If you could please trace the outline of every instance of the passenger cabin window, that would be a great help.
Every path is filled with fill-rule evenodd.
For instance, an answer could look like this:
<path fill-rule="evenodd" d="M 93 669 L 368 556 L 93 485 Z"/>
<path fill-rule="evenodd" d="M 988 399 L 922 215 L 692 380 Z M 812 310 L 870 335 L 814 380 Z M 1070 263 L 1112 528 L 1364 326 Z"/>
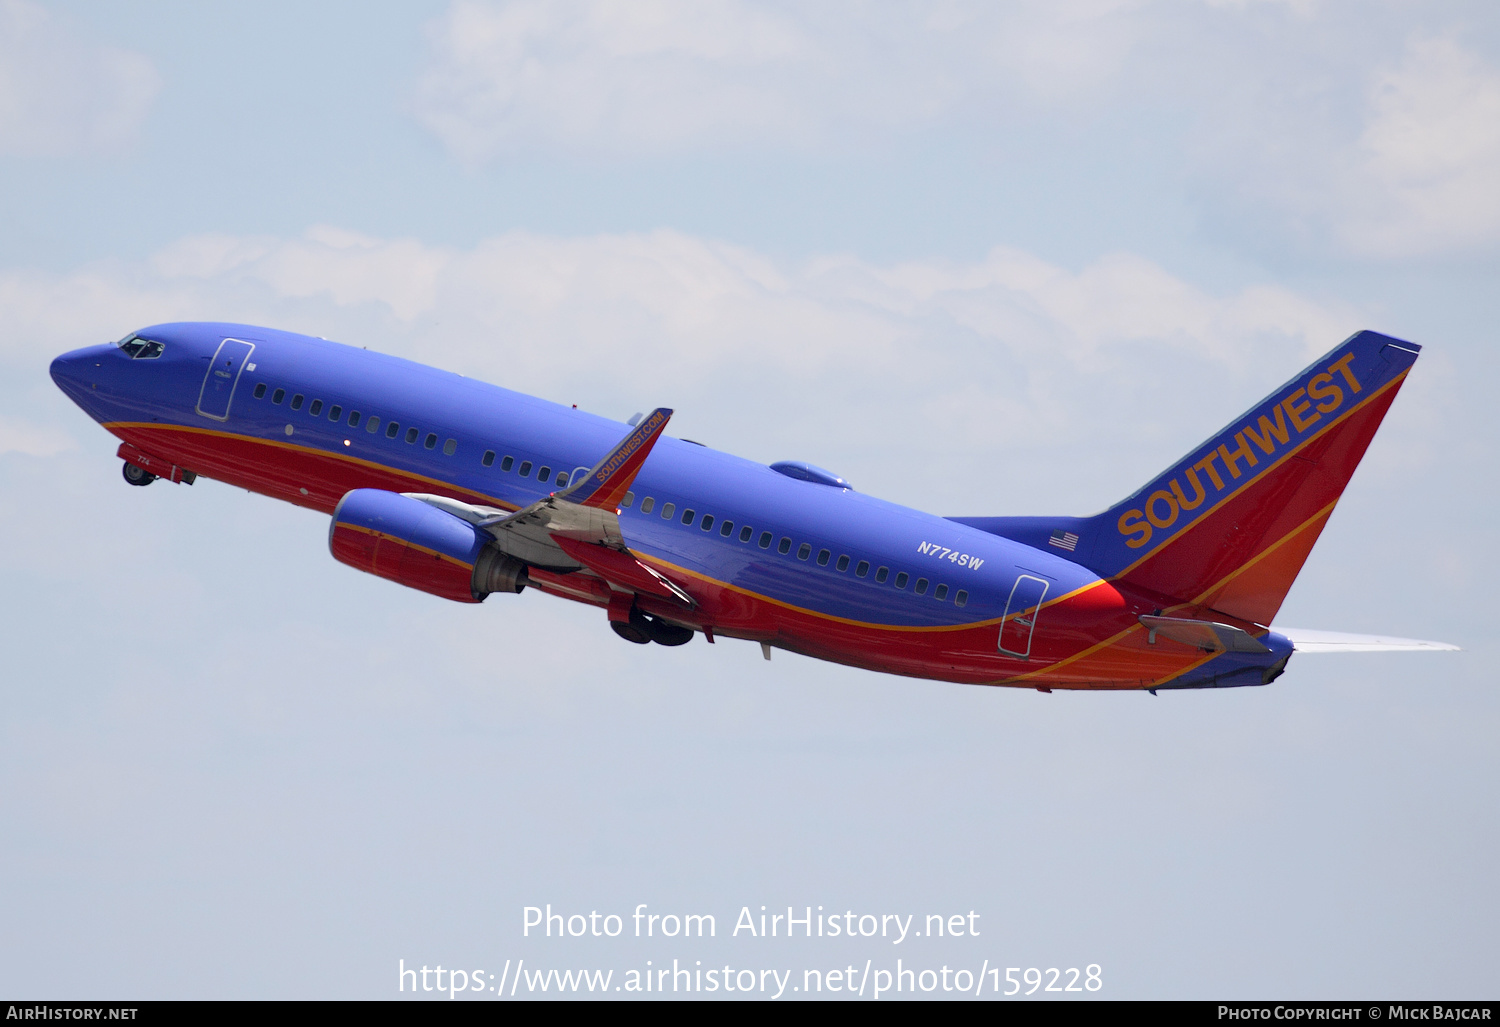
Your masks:
<path fill-rule="evenodd" d="M 654 507 L 654 497 L 647 497 L 642 500 L 640 509 L 641 513 L 646 514 L 651 513 Z"/>
<path fill-rule="evenodd" d="M 339 421 L 342 415 L 342 407 L 338 405 L 335 405 L 330 408 L 328 418 L 333 422 Z"/>
<path fill-rule="evenodd" d="M 494 451 L 485 451 L 482 457 L 482 465 L 486 467 L 492 467 L 495 460 L 496 455 Z M 407 441 L 413 441 L 415 437 L 414 433 Z"/>
<path fill-rule="evenodd" d="M 710 531 L 711 530 L 715 520 L 713 516 L 705 514 L 702 519 L 700 525 L 701 530 L 706 531 Z"/>
<path fill-rule="evenodd" d="M 396 438 L 400 431 L 400 425 L 396 422 L 392 421 L 388 423 L 385 434 L 387 438 Z"/>
<path fill-rule="evenodd" d="M 782 537 L 778 544 L 778 553 L 785 555 L 790 551 L 792 544 L 792 540 L 788 537 Z"/>
<path fill-rule="evenodd" d="M 621 509 L 629 509 L 634 503 L 634 497 L 633 492 L 627 491 L 621 502 Z"/>
<path fill-rule="evenodd" d="M 408 444 L 415 444 L 419 436 L 419 430 L 414 427 L 409 427 L 405 435 L 405 442 Z M 492 452 L 489 456 L 489 463 L 493 460 Z M 489 466 L 487 461 L 486 466 Z"/>
<path fill-rule="evenodd" d="M 733 522 L 729 521 L 722 521 L 720 529 L 720 533 L 721 537 L 728 537 L 732 535 L 734 526 Z"/>
<path fill-rule="evenodd" d="M 293 397 L 290 406 L 292 410 L 301 410 L 305 398 L 303 394 L 298 394 Z"/>
<path fill-rule="evenodd" d="M 429 433 L 424 440 L 424 448 L 431 450 L 436 446 L 437 440 L 437 435 L 434 433 Z"/>
<path fill-rule="evenodd" d="M 831 551 L 824 549 L 818 553 L 817 564 L 820 566 L 827 566 L 831 557 Z"/>
<path fill-rule="evenodd" d="M 904 590 L 910 577 L 906 572 L 899 572 L 895 579 L 894 586 L 898 589 Z"/>
<path fill-rule="evenodd" d="M 272 400 L 273 404 L 280 404 L 284 399 L 286 394 L 284 389 L 279 388 L 272 394 Z"/>
<path fill-rule="evenodd" d="M 506 455 L 501 462 L 501 470 L 504 472 L 509 472 L 514 465 L 514 460 L 512 456 Z"/>
<path fill-rule="evenodd" d="M 351 411 L 347 423 L 348 427 L 357 427 L 361 419 L 362 414 L 358 411 Z"/>
<path fill-rule="evenodd" d="M 949 590 L 947 584 L 938 584 L 934 592 L 934 598 L 939 601 L 945 601 Z"/>
<path fill-rule="evenodd" d="M 567 472 L 559 472 L 555 482 L 558 487 L 562 487 L 568 485 L 569 481 L 569 476 Z M 456 440 L 449 440 L 449 444 L 456 446 Z M 450 452 L 446 445 L 445 452 Z"/>
<path fill-rule="evenodd" d="M 865 577 L 868 573 L 870 566 L 868 561 L 861 560 L 856 567 L 856 575 L 861 578 Z"/>
<path fill-rule="evenodd" d="M 840 572 L 846 572 L 850 563 L 850 557 L 847 555 L 840 555 L 836 563 L 836 569 Z"/>
<path fill-rule="evenodd" d="M 967 605 L 968 599 L 968 594 L 966 590 L 960 590 L 956 593 L 955 602 L 958 607 L 963 607 Z"/>
<path fill-rule="evenodd" d="M 537 479 L 541 484 L 546 484 L 550 477 L 551 473 L 551 468 L 548 466 L 543 466 L 538 470 Z"/>
<path fill-rule="evenodd" d="M 529 461 L 523 461 L 518 470 L 519 477 L 525 478 L 529 477 L 533 464 Z"/>
<path fill-rule="evenodd" d="M 799 546 L 797 554 L 797 558 L 804 561 L 807 560 L 811 553 L 812 546 L 808 543 L 804 543 Z"/>
<path fill-rule="evenodd" d="M 365 430 L 369 433 L 377 433 L 382 419 L 376 415 L 370 415 L 367 419 L 365 425 Z"/>
<path fill-rule="evenodd" d="M 309 415 L 315 417 L 319 416 L 321 414 L 323 407 L 323 401 L 319 399 L 315 399 L 309 406 Z"/>
<path fill-rule="evenodd" d="M 681 518 L 681 523 L 685 525 L 691 524 L 695 517 L 695 511 L 691 509 L 685 509 Z"/>
<path fill-rule="evenodd" d="M 771 543 L 773 537 L 771 532 L 765 531 L 761 533 L 758 542 L 759 549 L 768 549 Z"/>
<path fill-rule="evenodd" d="M 925 595 L 929 583 L 927 579 L 923 578 L 919 578 L 916 583 L 915 588 L 915 593 L 918 595 Z"/>
<path fill-rule="evenodd" d="M 267 385 L 264 383 L 260 383 L 255 387 L 254 394 L 254 398 L 261 399 L 265 397 L 267 390 Z"/>
<path fill-rule="evenodd" d="M 443 453 L 447 456 L 453 456 L 456 452 L 458 444 L 456 439 L 450 438 L 444 442 Z"/>
<path fill-rule="evenodd" d="M 675 505 L 669 502 L 664 505 L 661 515 L 663 519 L 671 519 L 675 511 Z"/>
<path fill-rule="evenodd" d="M 887 567 L 882 566 L 877 569 L 875 580 L 879 583 L 884 584 L 888 578 L 889 570 Z"/>
<path fill-rule="evenodd" d="M 753 532 L 752 526 L 742 526 L 739 536 L 739 541 L 742 543 L 748 543 L 751 539 Z"/>

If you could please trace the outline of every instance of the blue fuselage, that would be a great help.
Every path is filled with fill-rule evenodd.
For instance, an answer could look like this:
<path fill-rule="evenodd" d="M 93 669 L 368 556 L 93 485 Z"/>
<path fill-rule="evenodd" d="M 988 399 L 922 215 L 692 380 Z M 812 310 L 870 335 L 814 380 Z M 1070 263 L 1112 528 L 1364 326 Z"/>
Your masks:
<path fill-rule="evenodd" d="M 1057 554 L 855 491 L 787 476 L 768 467 L 676 438 L 663 438 L 647 460 L 619 513 L 620 530 L 630 550 L 698 588 L 701 610 L 687 624 L 874 669 L 963 681 L 1043 685 L 1037 673 L 1099 641 L 1102 628 L 1152 609 L 1152 598 L 1126 596 L 1090 570 Z M 127 444 L 164 462 L 328 513 L 352 487 L 377 487 L 442 495 L 513 511 L 555 492 L 602 457 L 630 430 L 626 424 L 386 355 L 297 334 L 233 324 L 183 323 L 145 328 L 136 336 L 159 343 L 157 354 L 135 356 L 112 344 L 61 355 L 52 365 L 53 378 L 76 403 Z M 1025 658 L 1000 650 L 999 634 L 1022 578 L 1045 583 L 1045 607 L 1030 616 L 1037 635 Z M 1138 674 L 1090 671 L 1087 682 L 1054 677 L 1059 687 L 1144 687 L 1186 667 Z M 577 600 L 582 590 L 542 583 L 538 587 Z"/>

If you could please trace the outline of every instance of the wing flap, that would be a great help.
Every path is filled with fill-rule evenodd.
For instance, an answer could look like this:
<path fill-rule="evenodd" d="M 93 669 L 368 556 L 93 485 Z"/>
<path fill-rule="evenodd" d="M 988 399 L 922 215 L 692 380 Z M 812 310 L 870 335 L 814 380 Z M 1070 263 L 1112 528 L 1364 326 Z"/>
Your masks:
<path fill-rule="evenodd" d="M 694 600 L 681 588 L 664 576 L 641 561 L 630 551 L 555 534 L 555 543 L 573 558 L 610 582 L 630 589 L 695 606 Z"/>

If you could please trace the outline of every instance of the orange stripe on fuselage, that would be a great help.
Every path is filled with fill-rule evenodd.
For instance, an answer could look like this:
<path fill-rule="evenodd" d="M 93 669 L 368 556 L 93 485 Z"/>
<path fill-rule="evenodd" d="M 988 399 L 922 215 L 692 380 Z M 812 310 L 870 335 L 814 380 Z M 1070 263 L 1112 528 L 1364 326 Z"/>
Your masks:
<path fill-rule="evenodd" d="M 1004 656 L 995 648 L 996 632 L 1004 618 L 991 618 L 958 626 L 898 626 L 834 617 L 717 580 L 642 553 L 643 558 L 668 574 L 692 579 L 703 603 L 701 619 L 688 616 L 678 607 L 656 611 L 688 625 L 713 627 L 716 634 L 770 641 L 783 648 L 866 669 L 971 684 L 1029 683 L 1052 667 L 1074 665 L 1081 656 L 1110 646 L 1096 641 L 1101 627 L 1115 631 L 1133 618 L 1113 584 L 1099 580 L 1043 603 L 1045 629 L 1037 632 L 1030 661 Z M 221 430 L 134 422 L 113 422 L 104 427 L 143 450 L 220 481 L 330 514 L 346 492 L 363 487 L 403 491 L 426 491 L 511 510 L 515 504 L 432 477 L 395 469 L 368 458 L 285 441 L 255 438 Z M 1143 671 L 1138 653 L 1117 647 L 1075 668 L 1061 687 L 1103 688 L 1140 686 Z M 537 572 L 532 581 L 541 590 L 576 601 L 599 603 L 601 583 L 574 589 L 571 581 Z M 1189 670 L 1197 654 L 1151 654 L 1148 679 L 1157 680 Z"/>

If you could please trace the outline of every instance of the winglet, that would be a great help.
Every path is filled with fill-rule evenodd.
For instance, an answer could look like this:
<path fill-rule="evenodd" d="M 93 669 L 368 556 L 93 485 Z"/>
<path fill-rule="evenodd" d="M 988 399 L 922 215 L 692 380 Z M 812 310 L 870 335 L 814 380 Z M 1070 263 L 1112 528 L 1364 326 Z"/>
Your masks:
<path fill-rule="evenodd" d="M 607 455 L 580 481 L 558 494 L 558 498 L 585 506 L 613 511 L 617 508 L 673 413 L 670 408 L 657 408 L 648 415 Z"/>

